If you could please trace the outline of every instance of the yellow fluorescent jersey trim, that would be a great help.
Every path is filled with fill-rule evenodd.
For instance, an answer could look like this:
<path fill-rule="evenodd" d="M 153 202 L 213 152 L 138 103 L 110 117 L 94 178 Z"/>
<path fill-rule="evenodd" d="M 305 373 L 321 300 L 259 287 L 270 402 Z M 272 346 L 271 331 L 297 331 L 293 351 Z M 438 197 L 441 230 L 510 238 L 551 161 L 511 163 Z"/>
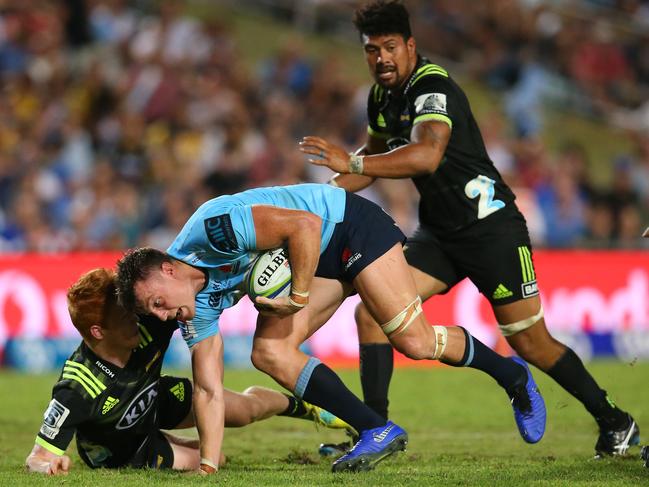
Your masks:
<path fill-rule="evenodd" d="M 37 436 L 35 442 L 35 443 L 44 448 L 48 451 L 55 454 L 60 456 L 64 455 L 65 451 L 58 448 L 53 445 L 50 444 L 41 438 L 42 437 Z"/>
<path fill-rule="evenodd" d="M 93 399 L 97 397 L 97 393 L 90 388 L 84 381 L 87 381 L 87 379 L 81 377 L 77 374 L 67 373 L 64 371 L 62 378 L 73 380 L 81 384 L 88 393 Z"/>
<path fill-rule="evenodd" d="M 373 98 L 375 103 L 378 103 L 383 93 L 383 88 L 378 85 L 374 85 L 373 88 Z"/>
<path fill-rule="evenodd" d="M 386 139 L 386 140 L 390 138 L 390 135 L 375 130 L 370 126 L 368 126 L 367 130 L 368 134 L 374 137 L 382 139 Z"/>
<path fill-rule="evenodd" d="M 445 77 L 449 77 L 447 71 L 443 69 L 438 66 L 432 65 L 428 65 L 423 67 L 418 70 L 415 77 L 410 85 L 414 85 L 418 80 L 425 76 L 432 75 L 437 75 Z"/>
<path fill-rule="evenodd" d="M 413 122 L 413 125 L 420 122 L 433 120 L 438 121 L 444 122 L 452 129 L 453 126 L 452 121 L 449 117 L 439 114 L 424 114 L 416 117 Z"/>
<path fill-rule="evenodd" d="M 157 351 L 153 358 L 152 359 L 145 367 L 146 371 L 150 370 L 149 369 L 156 361 L 161 355 L 160 351 Z"/>
<path fill-rule="evenodd" d="M 72 361 L 66 360 L 65 365 L 77 368 L 84 373 L 84 375 L 93 381 L 97 386 L 101 390 L 105 390 L 106 386 L 97 378 L 96 378 L 88 368 L 82 364 Z"/>
<path fill-rule="evenodd" d="M 152 336 L 150 334 L 144 325 L 140 325 L 139 329 L 141 330 L 149 341 L 149 342 L 153 340 Z"/>

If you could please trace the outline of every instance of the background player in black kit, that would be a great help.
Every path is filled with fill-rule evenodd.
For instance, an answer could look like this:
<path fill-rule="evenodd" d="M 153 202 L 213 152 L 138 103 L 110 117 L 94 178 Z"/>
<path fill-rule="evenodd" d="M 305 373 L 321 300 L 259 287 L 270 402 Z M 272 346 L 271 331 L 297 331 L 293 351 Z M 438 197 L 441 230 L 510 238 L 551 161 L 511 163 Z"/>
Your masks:
<path fill-rule="evenodd" d="M 312 163 L 326 166 L 337 172 L 330 183 L 352 191 L 362 190 L 378 178 L 412 178 L 420 194 L 419 227 L 406 246 L 405 253 L 422 299 L 446 292 L 465 277 L 469 277 L 490 302 L 501 331 L 514 350 L 523 358 L 547 373 L 585 406 L 598 423 L 600 434 L 595 448 L 597 456 L 625 454 L 629 445 L 639 442 L 639 429 L 631 416 L 617 407 L 591 376 L 575 353 L 550 335 L 544 321 L 526 222 L 514 203 L 515 196 L 504 182 L 488 156 L 478 127 L 465 94 L 445 70 L 417 54 L 415 41 L 411 34 L 407 9 L 399 2 L 377 1 L 361 7 L 356 13 L 354 22 L 359 32 L 370 71 L 375 80 L 368 97 L 368 137 L 365 146 L 351 156 L 341 148 L 318 137 L 305 137 L 300 144 L 303 152 L 314 156 Z M 387 418 L 387 393 L 392 370 L 392 350 L 379 328 L 361 303 L 356 313 L 360 344 L 361 378 L 366 403 Z"/>
<path fill-rule="evenodd" d="M 48 474 L 67 473 L 71 461 L 64 453 L 76 432 L 78 452 L 85 463 L 92 468 L 142 467 L 187 470 L 211 470 L 200 458 L 197 439 L 181 438 L 159 430 L 194 427 L 192 408 L 192 383 L 190 379 L 161 375 L 162 362 L 171 337 L 178 325 L 175 320 L 163 322 L 152 316 L 138 318 L 117 304 L 113 272 L 105 269 L 96 269 L 83 275 L 68 291 L 68 306 L 73 323 L 83 337 L 83 342 L 65 363 L 62 373 L 52 392 L 52 399 L 44 416 L 44 420 L 26 464 L 30 471 Z M 276 415 L 284 415 L 314 420 L 327 427 L 343 427 L 347 424 L 323 410 L 300 400 L 266 388 L 254 386 L 241 393 L 225 390 L 225 426 L 241 426 Z"/>

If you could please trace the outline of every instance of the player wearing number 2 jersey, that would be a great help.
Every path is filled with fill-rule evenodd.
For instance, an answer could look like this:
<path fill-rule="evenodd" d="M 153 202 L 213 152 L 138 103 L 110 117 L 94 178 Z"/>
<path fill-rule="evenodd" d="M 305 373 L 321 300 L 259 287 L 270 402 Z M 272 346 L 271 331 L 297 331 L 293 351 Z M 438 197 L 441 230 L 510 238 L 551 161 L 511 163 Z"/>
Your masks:
<path fill-rule="evenodd" d="M 365 146 L 355 154 L 349 155 L 342 149 L 318 137 L 305 137 L 301 143 L 301 151 L 316 156 L 311 162 L 329 167 L 338 173 L 330 183 L 357 192 L 378 178 L 412 178 L 420 194 L 419 227 L 407 244 L 405 254 L 415 278 L 418 293 L 422 299 L 446 292 L 465 277 L 469 277 L 490 302 L 502 333 L 519 355 L 547 373 L 586 407 L 601 428 L 596 448 L 596 454 L 624 454 L 630 444 L 638 443 L 639 431 L 631 416 L 616 407 L 587 371 L 577 355 L 550 335 L 544 321 L 526 222 L 516 206 L 514 194 L 504 182 L 488 156 L 478 127 L 465 94 L 445 69 L 418 55 L 410 29 L 407 9 L 399 2 L 376 1 L 356 11 L 354 22 L 359 32 L 370 71 L 375 80 L 368 97 L 368 137 Z M 387 418 L 387 393 L 392 367 L 392 351 L 363 304 L 357 309 L 363 389 L 366 402 Z"/>

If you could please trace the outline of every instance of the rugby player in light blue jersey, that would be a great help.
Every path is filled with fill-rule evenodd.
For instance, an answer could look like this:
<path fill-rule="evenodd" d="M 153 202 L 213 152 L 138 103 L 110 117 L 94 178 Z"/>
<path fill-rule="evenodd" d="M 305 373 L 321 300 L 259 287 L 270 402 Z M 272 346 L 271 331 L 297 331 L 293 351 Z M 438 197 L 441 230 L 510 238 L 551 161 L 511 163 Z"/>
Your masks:
<path fill-rule="evenodd" d="M 545 405 L 526 367 L 490 350 L 459 327 L 430 326 L 422 313 L 420 300 L 401 248 L 405 238 L 390 216 L 373 203 L 338 188 L 315 184 L 262 188 L 216 198 L 203 204 L 190 218 L 166 253 L 148 247 L 130 251 L 118 262 L 118 293 L 125 308 L 151 314 L 163 320 L 175 318 L 182 322 L 181 331 L 191 349 L 194 384 L 194 407 L 201 444 L 202 468 L 205 473 L 214 473 L 221 446 L 223 431 L 222 398 L 223 344 L 218 327 L 219 314 L 242 297 L 244 276 L 259 251 L 286 246 L 292 271 L 291 295 L 272 299 L 257 297 L 256 306 L 260 309 L 251 357 L 254 365 L 300 398 L 325 409 L 348 423 L 360 434 L 356 445 L 333 464 L 333 471 L 372 469 L 377 462 L 406 447 L 407 435 L 401 427 L 381 417 L 351 393 L 330 368 L 299 350 L 299 346 L 329 319 L 345 298 L 356 291 L 397 350 L 414 359 L 436 359 L 451 365 L 476 367 L 494 377 L 511 398 L 519 428 L 526 441 L 539 441 L 545 428 Z"/>

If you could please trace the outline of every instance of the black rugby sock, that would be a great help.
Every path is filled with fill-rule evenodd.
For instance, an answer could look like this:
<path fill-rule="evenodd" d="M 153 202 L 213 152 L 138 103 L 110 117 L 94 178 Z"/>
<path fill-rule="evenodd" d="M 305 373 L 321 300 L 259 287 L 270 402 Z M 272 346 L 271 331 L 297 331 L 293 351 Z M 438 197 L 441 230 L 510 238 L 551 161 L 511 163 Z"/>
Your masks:
<path fill-rule="evenodd" d="M 567 348 L 565 352 L 559 359 L 547 372 L 552 378 L 568 392 L 581 402 L 598 423 L 600 427 L 616 429 L 624 427 L 627 422 L 627 416 L 625 412 L 616 407 L 614 403 L 609 399 L 606 391 L 602 390 L 584 366 L 581 360 L 572 349 Z"/>
<path fill-rule="evenodd" d="M 359 348 L 360 364 L 360 375 L 362 388 L 363 392 L 364 402 L 378 414 L 386 420 L 388 417 L 388 392 L 393 370 L 393 349 L 390 344 L 378 343 L 372 343 L 368 344 L 360 344 Z"/>
<path fill-rule="evenodd" d="M 286 410 L 278 414 L 280 416 L 287 416 L 297 418 L 302 418 L 306 415 L 307 411 L 302 400 L 286 394 L 282 394 L 287 398 L 289 403 Z"/>
<path fill-rule="evenodd" d="M 349 390 L 335 372 L 325 365 L 321 363 L 314 368 L 303 394 L 303 399 L 326 410 L 345 421 L 360 433 L 361 431 L 385 425 L 386 421 L 366 405 Z"/>
<path fill-rule="evenodd" d="M 463 358 L 457 363 L 451 363 L 443 361 L 449 365 L 459 367 L 470 367 L 483 371 L 496 380 L 504 389 L 509 390 L 518 384 L 525 383 L 527 377 L 527 373 L 524 367 L 509 358 L 501 356 L 475 338 L 464 328 L 460 327 L 464 331 L 465 337 L 465 350 Z"/>

